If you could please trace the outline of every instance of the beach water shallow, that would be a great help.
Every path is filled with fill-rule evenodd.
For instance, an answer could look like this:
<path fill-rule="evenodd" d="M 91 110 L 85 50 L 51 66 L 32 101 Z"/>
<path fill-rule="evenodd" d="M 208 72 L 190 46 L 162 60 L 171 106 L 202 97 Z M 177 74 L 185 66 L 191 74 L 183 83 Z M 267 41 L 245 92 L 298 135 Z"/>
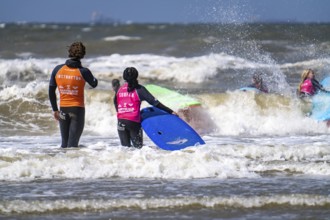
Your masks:
<path fill-rule="evenodd" d="M 150 24 L 97 25 L 81 24 L 7 24 L 0 27 L 0 35 L 5 37 L 0 43 L 0 154 L 0 218 L 5 219 L 243 219 L 330 219 L 330 144 L 329 129 L 324 122 L 316 121 L 307 116 L 310 109 L 310 103 L 299 100 L 295 93 L 302 70 L 308 68 L 314 69 L 319 80 L 330 74 L 329 24 L 261 24 L 239 25 L 196 24 L 184 25 L 164 24 L 160 25 Z M 193 97 L 202 103 L 203 110 L 213 122 L 211 131 L 201 132 L 206 145 L 175 151 L 165 151 L 158 148 L 144 134 L 144 145 L 142 149 L 120 147 L 116 127 L 116 115 L 112 100 L 114 94 L 111 88 L 111 80 L 115 78 L 121 79 L 122 71 L 128 66 L 135 66 L 139 71 L 139 82 L 143 84 L 153 83 Z M 61 149 L 58 125 L 53 119 L 48 96 L 48 84 L 52 69 L 66 60 L 66 46 L 77 39 L 86 43 L 87 55 L 81 62 L 99 79 L 99 86 L 95 89 L 86 88 L 86 121 L 80 149 Z M 267 94 L 238 91 L 250 83 L 254 72 L 263 72 L 263 77 L 271 92 Z M 207 127 L 210 120 L 202 120 L 197 123 Z"/>
<path fill-rule="evenodd" d="M 304 137 L 241 138 L 205 136 L 206 145 L 173 152 L 160 150 L 148 140 L 141 150 L 120 147 L 116 138 L 102 138 L 93 136 L 83 138 L 84 147 L 77 149 L 60 149 L 57 142 L 58 138 L 30 137 L 11 138 L 1 150 L 1 182 L 0 186 L 1 196 L 0 209 L 2 218 L 11 217 L 17 219 L 107 219 L 133 219 L 137 218 L 148 219 L 186 218 L 191 219 L 262 219 L 273 215 L 272 219 L 301 219 L 308 218 L 327 219 L 329 214 L 330 194 L 329 164 L 330 160 L 329 138 L 324 136 Z M 0 143 L 6 143 L 4 139 Z"/>

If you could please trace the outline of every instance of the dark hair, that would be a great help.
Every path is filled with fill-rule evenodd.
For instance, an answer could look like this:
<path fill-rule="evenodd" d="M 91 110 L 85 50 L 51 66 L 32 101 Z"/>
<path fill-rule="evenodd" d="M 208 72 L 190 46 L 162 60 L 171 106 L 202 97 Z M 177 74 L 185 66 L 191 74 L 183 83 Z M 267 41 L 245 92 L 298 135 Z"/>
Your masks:
<path fill-rule="evenodd" d="M 123 77 L 126 82 L 127 80 L 128 86 L 128 92 L 130 92 L 137 88 L 138 84 L 138 79 L 137 81 L 138 76 L 138 72 L 136 68 L 132 67 L 128 67 L 124 70 L 123 75 Z"/>
<path fill-rule="evenodd" d="M 68 52 L 69 54 L 67 55 L 71 58 L 74 58 L 81 59 L 85 56 L 86 52 L 86 49 L 82 42 L 76 42 L 72 43 L 69 47 Z"/>
<path fill-rule="evenodd" d="M 261 75 L 263 74 L 259 72 L 257 72 L 253 74 L 253 78 L 254 82 L 258 83 L 262 83 L 263 80 Z"/>
<path fill-rule="evenodd" d="M 120 81 L 117 79 L 113 79 L 112 82 L 112 87 L 115 92 L 117 92 L 120 86 Z"/>

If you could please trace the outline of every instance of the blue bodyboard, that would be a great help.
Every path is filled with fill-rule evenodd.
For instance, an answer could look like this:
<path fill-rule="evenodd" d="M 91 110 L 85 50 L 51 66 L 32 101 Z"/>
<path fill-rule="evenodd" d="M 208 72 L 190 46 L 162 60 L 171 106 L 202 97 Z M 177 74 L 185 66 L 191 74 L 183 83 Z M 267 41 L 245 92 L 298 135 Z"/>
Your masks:
<path fill-rule="evenodd" d="M 312 99 L 312 112 L 311 117 L 316 120 L 321 121 L 325 121 L 330 119 L 330 93 L 328 93 L 320 91 L 320 92 L 313 96 Z M 322 86 L 326 89 L 329 90 L 330 86 L 330 77 L 327 77 L 321 81 Z"/>
<path fill-rule="evenodd" d="M 205 144 L 205 142 L 193 128 L 177 116 L 167 113 L 155 107 L 148 107 L 141 110 L 142 123 L 142 127 L 150 139 L 159 147 L 165 150 L 171 150 L 169 151 L 179 150 L 191 146 L 196 146 Z"/>
<path fill-rule="evenodd" d="M 262 92 L 258 89 L 253 87 L 243 87 L 238 90 L 243 91 L 245 92 L 246 91 L 252 91 L 257 93 Z"/>

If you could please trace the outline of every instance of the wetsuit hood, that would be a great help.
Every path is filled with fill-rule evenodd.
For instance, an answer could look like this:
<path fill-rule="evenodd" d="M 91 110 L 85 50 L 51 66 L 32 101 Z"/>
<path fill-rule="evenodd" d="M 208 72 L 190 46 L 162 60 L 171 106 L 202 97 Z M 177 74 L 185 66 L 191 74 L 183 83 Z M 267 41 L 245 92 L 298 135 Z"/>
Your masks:
<path fill-rule="evenodd" d="M 66 59 L 65 65 L 69 66 L 71 68 L 78 68 L 82 67 L 81 62 L 80 60 L 76 59 L 68 59 L 67 61 Z"/>

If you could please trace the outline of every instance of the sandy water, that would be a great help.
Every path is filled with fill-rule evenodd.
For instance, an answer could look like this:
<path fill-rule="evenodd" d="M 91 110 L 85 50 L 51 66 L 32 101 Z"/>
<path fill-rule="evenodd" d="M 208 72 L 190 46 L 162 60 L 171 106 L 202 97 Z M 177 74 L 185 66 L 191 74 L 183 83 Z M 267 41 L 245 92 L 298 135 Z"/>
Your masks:
<path fill-rule="evenodd" d="M 303 103 L 294 95 L 301 71 L 305 68 L 315 68 L 320 79 L 329 74 L 329 47 L 328 37 L 329 24 L 301 25 L 278 24 L 264 25 L 129 25 L 105 26 L 58 24 L 49 25 L 33 24 L 10 24 L 1 26 L 0 33 L 2 37 L 0 57 L 0 218 L 7 219 L 183 219 L 328 219 L 330 214 L 330 147 L 329 130 L 324 123 L 306 117 L 309 103 Z M 120 78 L 125 66 L 136 66 L 140 72 L 140 83 L 154 83 L 194 97 L 200 101 L 205 112 L 215 124 L 215 129 L 202 135 L 207 145 L 171 152 L 160 150 L 145 136 L 145 146 L 140 150 L 120 147 L 117 136 L 115 112 L 112 103 L 113 94 L 110 83 L 113 78 Z M 86 89 L 86 123 L 80 149 L 61 150 L 58 126 L 53 120 L 47 93 L 50 73 L 55 65 L 64 62 L 66 56 L 65 47 L 75 40 L 81 40 L 86 43 L 88 56 L 82 61 L 101 82 L 96 90 Z M 250 83 L 250 78 L 255 71 L 261 71 L 271 90 L 271 94 L 241 93 L 237 89 Z"/>

